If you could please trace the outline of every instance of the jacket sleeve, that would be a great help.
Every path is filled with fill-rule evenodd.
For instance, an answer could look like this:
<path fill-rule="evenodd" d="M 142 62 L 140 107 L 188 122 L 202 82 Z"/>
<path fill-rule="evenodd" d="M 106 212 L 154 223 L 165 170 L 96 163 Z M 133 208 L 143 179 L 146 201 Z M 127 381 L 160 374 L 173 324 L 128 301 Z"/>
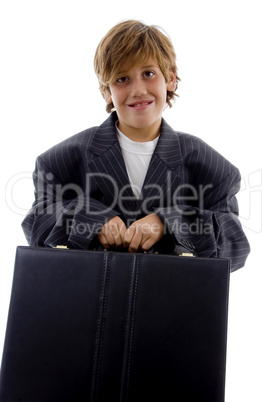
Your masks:
<path fill-rule="evenodd" d="M 227 258 L 231 260 L 231 271 L 235 271 L 243 266 L 250 251 L 250 247 L 242 228 L 238 216 L 238 205 L 236 195 L 240 187 L 240 175 L 238 170 L 234 166 L 228 175 L 218 184 L 207 191 L 203 194 L 202 207 L 182 204 L 175 205 L 170 208 L 161 209 L 156 211 L 169 230 L 172 234 L 177 245 L 181 245 L 189 251 L 200 257 L 210 257 Z"/>
<path fill-rule="evenodd" d="M 75 184 L 67 185 L 62 184 L 53 173 L 47 167 L 41 157 L 38 157 L 33 175 L 33 179 L 35 190 L 35 200 L 30 211 L 28 213 L 22 223 L 22 227 L 29 245 L 54 247 L 58 245 L 66 245 L 72 248 L 78 248 L 87 249 L 93 246 L 94 240 L 97 233 L 106 221 L 119 214 L 96 199 L 85 192 L 83 188 Z"/>

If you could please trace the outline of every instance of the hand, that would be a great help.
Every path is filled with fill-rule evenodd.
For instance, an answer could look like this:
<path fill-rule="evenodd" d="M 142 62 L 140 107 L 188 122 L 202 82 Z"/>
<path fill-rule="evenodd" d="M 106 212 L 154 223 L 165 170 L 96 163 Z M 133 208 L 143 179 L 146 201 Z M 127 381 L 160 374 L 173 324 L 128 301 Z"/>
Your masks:
<path fill-rule="evenodd" d="M 136 252 L 140 248 L 144 250 L 148 250 L 157 242 L 161 239 L 164 233 L 164 225 L 156 213 L 147 216 L 136 221 L 125 231 L 124 236 L 123 245 L 128 248 L 129 252 Z"/>
<path fill-rule="evenodd" d="M 104 248 L 115 247 L 119 247 L 123 246 L 123 243 L 124 235 L 127 229 L 122 219 L 117 216 L 114 217 L 107 222 L 103 226 L 101 230 L 98 234 L 98 239 L 101 244 Z"/>

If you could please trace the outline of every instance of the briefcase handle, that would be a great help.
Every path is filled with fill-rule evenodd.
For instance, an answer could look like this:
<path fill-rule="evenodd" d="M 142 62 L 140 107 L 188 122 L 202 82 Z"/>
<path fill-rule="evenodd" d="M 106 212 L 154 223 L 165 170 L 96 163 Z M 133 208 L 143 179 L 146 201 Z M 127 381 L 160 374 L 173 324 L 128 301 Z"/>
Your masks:
<path fill-rule="evenodd" d="M 180 257 L 194 257 L 196 256 L 192 253 L 188 252 L 183 252 L 178 255 Z M 158 251 L 154 251 L 153 247 L 147 251 L 143 251 L 144 254 L 159 254 Z M 68 246 L 64 245 L 57 245 L 57 246 L 53 248 L 62 249 L 69 249 Z M 104 249 L 98 250 L 96 248 L 91 251 L 108 251 L 108 249 L 102 248 Z"/>

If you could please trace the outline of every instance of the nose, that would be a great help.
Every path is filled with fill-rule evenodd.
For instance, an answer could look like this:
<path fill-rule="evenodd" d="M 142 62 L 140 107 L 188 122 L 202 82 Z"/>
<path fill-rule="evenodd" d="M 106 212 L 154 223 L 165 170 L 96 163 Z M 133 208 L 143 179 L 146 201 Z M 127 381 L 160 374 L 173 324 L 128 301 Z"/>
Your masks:
<path fill-rule="evenodd" d="M 143 77 L 137 77 L 133 79 L 132 78 L 131 89 L 131 96 L 134 97 L 139 97 L 146 94 L 147 93 L 147 89 L 145 81 L 141 78 Z"/>

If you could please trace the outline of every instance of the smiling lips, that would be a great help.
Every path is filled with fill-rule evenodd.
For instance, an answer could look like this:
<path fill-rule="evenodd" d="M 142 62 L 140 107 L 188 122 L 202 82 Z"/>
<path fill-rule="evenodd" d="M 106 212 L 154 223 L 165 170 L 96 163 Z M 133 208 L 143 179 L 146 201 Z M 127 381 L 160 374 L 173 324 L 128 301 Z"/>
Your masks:
<path fill-rule="evenodd" d="M 128 106 L 136 110 L 144 110 L 148 108 L 153 102 L 153 100 L 142 100 L 144 101 L 140 101 L 127 105 Z"/>

